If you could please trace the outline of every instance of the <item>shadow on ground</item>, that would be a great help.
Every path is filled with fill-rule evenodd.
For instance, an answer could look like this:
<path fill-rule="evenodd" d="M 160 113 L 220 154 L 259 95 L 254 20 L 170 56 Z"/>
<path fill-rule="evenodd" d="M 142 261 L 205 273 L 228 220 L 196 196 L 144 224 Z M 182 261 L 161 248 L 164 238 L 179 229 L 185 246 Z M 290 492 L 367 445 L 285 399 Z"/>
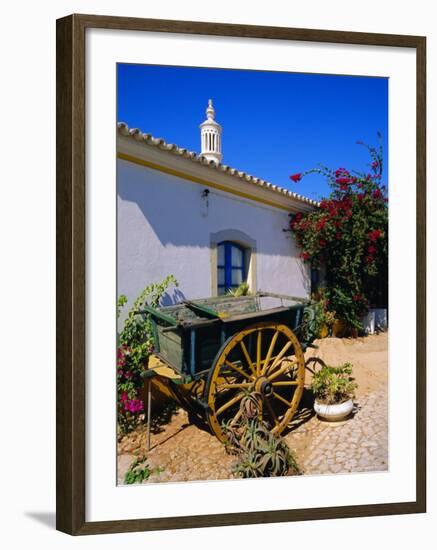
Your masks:
<path fill-rule="evenodd" d="M 55 512 L 37 512 L 25 512 L 25 516 L 34 520 L 41 524 L 54 529 L 56 528 L 56 516 Z"/>

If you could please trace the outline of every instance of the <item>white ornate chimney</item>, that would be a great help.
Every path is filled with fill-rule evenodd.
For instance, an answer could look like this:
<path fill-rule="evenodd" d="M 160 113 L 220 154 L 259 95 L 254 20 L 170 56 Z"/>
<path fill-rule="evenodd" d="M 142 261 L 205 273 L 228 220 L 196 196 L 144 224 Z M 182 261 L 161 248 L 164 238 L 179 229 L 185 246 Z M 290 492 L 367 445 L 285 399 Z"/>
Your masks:
<path fill-rule="evenodd" d="M 221 142 L 222 136 L 222 127 L 214 120 L 215 112 L 211 98 L 208 101 L 208 106 L 206 110 L 207 119 L 200 125 L 201 131 L 201 154 L 209 160 L 212 160 L 219 164 L 222 159 L 222 146 Z"/>

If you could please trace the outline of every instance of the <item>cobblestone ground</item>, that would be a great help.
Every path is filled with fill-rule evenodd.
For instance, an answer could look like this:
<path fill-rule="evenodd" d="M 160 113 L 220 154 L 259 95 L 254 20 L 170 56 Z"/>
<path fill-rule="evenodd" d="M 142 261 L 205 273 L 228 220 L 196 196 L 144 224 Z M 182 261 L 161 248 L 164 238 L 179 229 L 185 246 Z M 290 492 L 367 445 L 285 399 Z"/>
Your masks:
<path fill-rule="evenodd" d="M 345 421 L 334 423 L 323 422 L 314 416 L 307 422 L 285 437 L 290 447 L 295 449 L 298 456 L 298 461 L 304 474 L 330 474 L 372 471 L 383 471 L 388 469 L 388 436 L 387 393 L 386 389 L 380 389 L 361 398 L 357 404 L 353 417 Z"/>

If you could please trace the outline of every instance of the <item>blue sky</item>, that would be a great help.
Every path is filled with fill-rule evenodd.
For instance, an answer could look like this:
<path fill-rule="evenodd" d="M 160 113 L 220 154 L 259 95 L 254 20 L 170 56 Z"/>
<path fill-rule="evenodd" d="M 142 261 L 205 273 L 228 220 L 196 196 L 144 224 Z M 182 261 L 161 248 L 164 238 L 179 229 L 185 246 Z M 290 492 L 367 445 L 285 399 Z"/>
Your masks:
<path fill-rule="evenodd" d="M 355 143 L 359 140 L 372 145 L 378 145 L 377 131 L 383 134 L 384 162 L 387 167 L 388 109 L 388 79 L 380 78 L 255 71 L 118 64 L 117 120 L 182 147 L 200 152 L 200 134 L 199 125 L 204 119 L 208 99 L 212 97 L 216 113 L 216 120 L 223 126 L 223 163 L 315 199 L 329 195 L 330 189 L 319 174 L 310 175 L 294 185 L 289 178 L 291 174 L 312 168 L 321 163 L 331 168 L 343 167 L 367 172 L 370 160 L 366 148 Z M 387 184 L 387 171 L 382 180 Z"/>

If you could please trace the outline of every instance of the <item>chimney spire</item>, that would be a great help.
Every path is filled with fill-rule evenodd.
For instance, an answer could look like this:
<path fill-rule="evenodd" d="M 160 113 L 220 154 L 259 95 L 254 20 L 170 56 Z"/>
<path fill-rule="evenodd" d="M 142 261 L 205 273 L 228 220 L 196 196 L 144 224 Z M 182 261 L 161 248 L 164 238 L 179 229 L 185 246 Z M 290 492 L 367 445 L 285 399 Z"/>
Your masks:
<path fill-rule="evenodd" d="M 218 164 L 222 159 L 222 145 L 221 141 L 222 133 L 222 127 L 215 120 L 215 108 L 214 110 L 212 99 L 209 99 L 207 108 L 206 109 L 206 113 L 207 119 L 200 125 L 201 133 L 201 154 L 206 158 L 213 161 Z"/>

